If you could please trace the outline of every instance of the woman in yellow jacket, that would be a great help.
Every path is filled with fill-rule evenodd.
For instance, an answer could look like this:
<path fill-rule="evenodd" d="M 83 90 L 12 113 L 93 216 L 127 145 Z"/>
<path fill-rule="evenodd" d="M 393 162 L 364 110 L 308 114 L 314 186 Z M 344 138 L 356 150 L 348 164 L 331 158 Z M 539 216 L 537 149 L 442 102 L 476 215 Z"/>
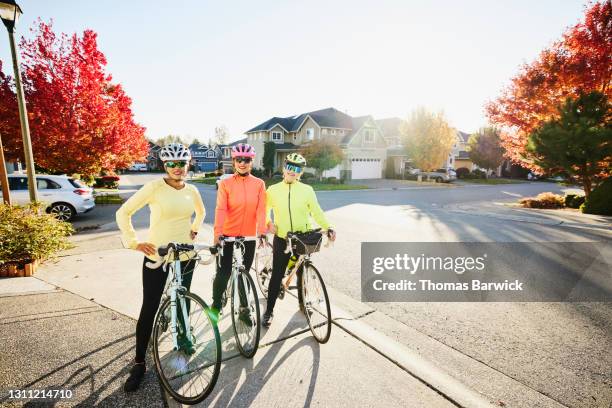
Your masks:
<path fill-rule="evenodd" d="M 312 229 L 309 219 L 311 215 L 320 227 L 327 230 L 330 241 L 335 241 L 336 235 L 330 226 L 318 202 L 312 186 L 300 183 L 299 179 L 306 165 L 304 157 L 296 153 L 292 153 L 287 156 L 283 170 L 283 181 L 269 187 L 266 194 L 266 215 L 268 219 L 268 230 L 275 234 L 273 242 L 273 256 L 272 275 L 268 289 L 267 307 L 261 323 L 268 328 L 271 324 L 275 303 L 279 293 L 282 279 L 291 255 L 285 252 L 287 243 L 286 238 L 288 232 L 305 232 Z M 270 210 L 272 210 L 274 217 L 274 224 L 269 220 Z M 300 295 L 301 302 L 301 292 L 297 291 Z"/>
<path fill-rule="evenodd" d="M 145 253 L 142 270 L 143 300 L 136 328 L 136 355 L 134 364 L 123 388 L 128 392 L 135 391 L 139 386 L 146 370 L 145 363 L 145 356 L 152 329 L 154 317 L 158 308 L 168 274 L 161 266 L 156 269 L 149 269 L 145 263 L 158 260 L 157 248 L 170 242 L 189 243 L 193 242 L 205 217 L 205 209 L 199 192 L 196 187 L 185 183 L 188 166 L 191 156 L 187 147 L 178 143 L 171 143 L 160 150 L 160 158 L 163 162 L 166 173 L 165 177 L 147 183 L 124 203 L 116 213 L 116 221 L 122 233 L 122 240 L 125 247 Z M 146 242 L 139 242 L 131 222 L 132 215 L 146 205 L 150 207 L 150 223 Z M 190 287 L 195 261 L 182 261 L 183 283 L 188 289 Z M 179 344 L 185 353 L 190 354 L 194 352 L 193 346 L 188 338 L 179 338 Z M 195 211 L 195 220 L 190 221 Z"/>

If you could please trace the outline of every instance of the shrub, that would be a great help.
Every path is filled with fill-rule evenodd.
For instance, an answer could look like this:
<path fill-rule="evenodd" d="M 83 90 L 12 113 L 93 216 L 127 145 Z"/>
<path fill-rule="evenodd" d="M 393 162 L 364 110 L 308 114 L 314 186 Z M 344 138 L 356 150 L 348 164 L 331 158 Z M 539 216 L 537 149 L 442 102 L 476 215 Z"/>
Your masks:
<path fill-rule="evenodd" d="M 554 194 L 550 192 L 546 192 L 544 193 L 540 193 L 537 197 L 533 198 L 532 197 L 519 200 L 520 204 L 527 208 L 554 209 L 559 208 L 563 208 L 565 200 L 562 196 Z"/>
<path fill-rule="evenodd" d="M 486 177 L 486 172 L 482 170 L 478 169 L 474 169 L 471 174 L 475 177 L 473 178 L 485 179 Z"/>
<path fill-rule="evenodd" d="M 118 182 L 120 179 L 120 177 L 115 175 L 106 175 L 101 177 L 95 178 L 95 183 L 94 187 L 101 188 L 105 188 L 114 189 L 118 188 Z"/>
<path fill-rule="evenodd" d="M 325 183 L 330 184 L 340 184 L 340 181 L 335 177 L 329 177 L 325 179 Z"/>
<path fill-rule="evenodd" d="M 306 171 L 303 175 L 302 173 L 301 179 L 302 181 L 305 180 L 311 179 L 315 177 L 315 175 L 311 173 L 307 172 Z"/>
<path fill-rule="evenodd" d="M 67 238 L 74 230 L 71 224 L 57 219 L 52 215 L 45 212 L 44 206 L 40 203 L 24 206 L 10 206 L 0 203 L 0 263 L 15 262 L 25 263 L 34 260 L 44 260 L 50 258 L 58 252 L 72 247 Z"/>
<path fill-rule="evenodd" d="M 584 203 L 585 199 L 586 198 L 582 195 L 572 194 L 567 194 L 565 197 L 564 202 L 566 207 L 571 208 L 576 208 L 574 209 L 580 208 L 580 206 Z"/>
<path fill-rule="evenodd" d="M 465 176 L 468 176 L 470 171 L 469 170 L 469 169 L 465 167 L 461 167 L 456 170 L 456 174 L 457 178 L 461 179 L 464 178 L 468 178 Z"/>
<path fill-rule="evenodd" d="M 583 213 L 602 215 L 612 215 L 612 177 L 609 177 L 597 186 L 591 193 L 588 198 L 580 208 Z"/>

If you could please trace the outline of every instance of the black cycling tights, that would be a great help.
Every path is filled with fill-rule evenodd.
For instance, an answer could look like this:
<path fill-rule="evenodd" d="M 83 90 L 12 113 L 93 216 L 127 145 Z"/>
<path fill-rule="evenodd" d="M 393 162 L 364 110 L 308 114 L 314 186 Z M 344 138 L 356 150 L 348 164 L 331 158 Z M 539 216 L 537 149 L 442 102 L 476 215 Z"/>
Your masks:
<path fill-rule="evenodd" d="M 161 266 L 155 269 L 150 269 L 145 264 L 152 261 L 145 257 L 143 263 L 142 273 L 143 295 L 143 301 L 136 328 L 136 362 L 144 362 L 147 348 L 151 333 L 155 315 L 159 307 L 168 274 Z M 181 262 L 182 285 L 189 289 L 191 284 L 195 262 L 195 260 Z"/>
<path fill-rule="evenodd" d="M 286 239 L 281 238 L 275 235 L 273 241 L 273 255 L 272 276 L 269 283 L 268 290 L 268 294 L 266 314 L 272 314 L 280 290 L 283 277 L 291 255 L 285 252 L 287 245 Z M 291 286 L 295 285 L 297 279 L 298 293 L 298 300 L 301 306 L 302 305 L 301 282 L 301 274 L 303 269 L 302 265 L 293 279 Z"/>
<path fill-rule="evenodd" d="M 234 242 L 228 242 L 224 244 L 223 255 L 220 260 L 220 266 L 217 264 L 217 272 L 213 282 L 213 302 L 212 306 L 219 310 L 221 309 L 221 301 L 223 292 L 226 290 L 228 282 L 231 276 L 233 258 Z M 244 244 L 245 251 L 244 252 L 243 263 L 247 272 L 249 272 L 254 259 L 256 241 L 246 241 Z M 238 280 L 239 286 L 239 290 L 240 304 L 245 307 L 246 303 L 246 295 L 242 279 Z"/>

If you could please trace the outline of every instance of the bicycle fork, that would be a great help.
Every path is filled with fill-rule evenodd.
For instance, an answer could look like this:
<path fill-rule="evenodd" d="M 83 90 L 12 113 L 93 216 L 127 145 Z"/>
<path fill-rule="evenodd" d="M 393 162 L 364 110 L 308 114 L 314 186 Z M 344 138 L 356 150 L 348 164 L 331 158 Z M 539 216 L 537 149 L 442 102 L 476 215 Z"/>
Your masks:
<path fill-rule="evenodd" d="M 176 260 L 174 266 L 175 270 L 176 282 L 173 286 L 170 292 L 171 320 L 172 318 L 171 330 L 173 342 L 174 350 L 179 351 L 178 338 L 178 329 L 177 331 L 178 324 L 177 301 L 177 292 L 182 294 L 186 291 L 182 284 L 182 278 L 180 270 L 180 260 Z M 186 303 L 184 295 L 179 297 L 180 306 L 183 318 L 183 324 L 186 336 L 186 338 L 190 340 L 192 338 L 191 333 L 191 328 L 188 322 L 188 315 Z"/>

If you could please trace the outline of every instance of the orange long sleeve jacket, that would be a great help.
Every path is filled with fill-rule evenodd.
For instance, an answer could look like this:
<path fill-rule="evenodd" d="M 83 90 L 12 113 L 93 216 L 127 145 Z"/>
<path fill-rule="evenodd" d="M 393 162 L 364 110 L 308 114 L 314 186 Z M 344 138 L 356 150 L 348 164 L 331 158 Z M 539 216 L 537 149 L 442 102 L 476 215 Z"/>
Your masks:
<path fill-rule="evenodd" d="M 219 183 L 216 206 L 214 230 L 215 238 L 220 235 L 233 236 L 257 236 L 265 233 L 266 229 L 265 221 L 266 199 L 265 183 L 260 179 L 251 175 L 243 176 L 236 174 L 231 177 L 225 179 Z"/>

